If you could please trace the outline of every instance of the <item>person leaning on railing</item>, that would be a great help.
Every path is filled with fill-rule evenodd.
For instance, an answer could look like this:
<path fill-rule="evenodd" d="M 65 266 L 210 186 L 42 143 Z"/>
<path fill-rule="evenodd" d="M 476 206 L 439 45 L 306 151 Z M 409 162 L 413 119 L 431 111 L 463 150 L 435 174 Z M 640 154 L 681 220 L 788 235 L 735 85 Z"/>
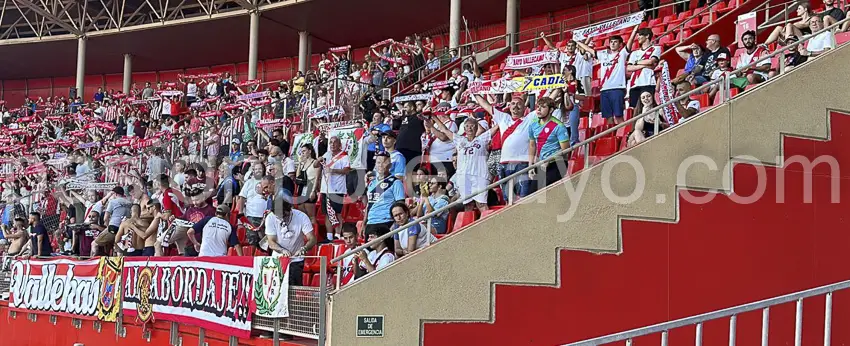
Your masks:
<path fill-rule="evenodd" d="M 292 208 L 292 195 L 287 189 L 277 189 L 277 192 L 269 196 L 270 204 L 274 206 L 273 211 L 267 214 L 264 223 L 269 250 L 273 256 L 289 257 L 289 285 L 303 286 L 304 255 L 316 245 L 317 241 L 310 218 L 299 210 Z"/>

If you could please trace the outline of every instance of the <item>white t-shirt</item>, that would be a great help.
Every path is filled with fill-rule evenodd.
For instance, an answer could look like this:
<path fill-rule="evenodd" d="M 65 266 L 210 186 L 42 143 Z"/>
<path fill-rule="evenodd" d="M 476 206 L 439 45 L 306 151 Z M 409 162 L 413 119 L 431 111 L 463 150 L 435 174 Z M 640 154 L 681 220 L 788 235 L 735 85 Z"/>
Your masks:
<path fill-rule="evenodd" d="M 488 153 L 488 149 L 490 141 L 490 132 L 487 131 L 470 141 L 464 136 L 455 135 L 453 141 L 456 147 L 458 153 L 456 175 L 467 175 L 483 177 L 489 176 L 489 172 L 487 164 Z"/>
<path fill-rule="evenodd" d="M 382 269 L 391 264 L 395 259 L 395 255 L 389 249 L 385 249 L 380 252 L 374 250 L 370 251 L 367 255 L 369 262 L 375 266 L 375 271 Z M 365 265 L 361 263 L 361 267 L 365 269 Z"/>
<path fill-rule="evenodd" d="M 528 162 L 528 127 L 530 123 L 529 119 L 535 119 L 537 115 L 530 114 L 520 119 L 514 120 L 510 114 L 494 109 L 493 116 L 493 121 L 499 128 L 499 135 L 502 136 L 501 163 L 512 162 Z M 516 122 L 520 122 L 506 139 L 504 136 L 506 133 Z"/>
<path fill-rule="evenodd" d="M 820 52 L 825 50 L 834 48 L 834 37 L 831 31 L 825 31 L 809 40 L 806 49 L 810 52 Z"/>
<path fill-rule="evenodd" d="M 206 86 L 206 90 L 207 96 L 215 96 L 217 92 L 217 84 L 215 83 L 208 83 Z"/>
<path fill-rule="evenodd" d="M 628 59 L 628 53 L 626 49 L 622 49 L 618 52 L 612 52 L 607 49 L 598 51 L 597 52 L 597 60 L 600 62 L 601 66 L 599 70 L 599 79 L 604 81 L 601 88 L 601 91 L 616 89 L 624 89 L 626 86 L 625 69 Z M 609 79 L 604 77 L 609 74 Z"/>
<path fill-rule="evenodd" d="M 198 257 L 209 256 L 226 256 L 227 254 L 229 240 L 231 233 L 235 231 L 233 226 L 227 221 L 218 217 L 211 217 L 202 230 L 202 239 Z"/>
<path fill-rule="evenodd" d="M 290 157 L 286 157 L 281 161 L 282 174 L 285 175 L 296 173 L 295 162 Z"/>
<path fill-rule="evenodd" d="M 700 105 L 699 101 L 695 100 L 690 100 L 687 104 L 686 109 L 694 109 L 698 112 L 688 118 L 683 118 L 685 117 L 679 118 L 678 124 L 679 123 L 681 123 L 691 118 L 692 118 L 698 114 L 700 109 Z"/>
<path fill-rule="evenodd" d="M 277 243 L 284 249 L 293 254 L 305 245 L 304 237 L 313 232 L 313 227 L 308 215 L 294 208 L 291 212 L 291 218 L 284 228 L 283 222 L 276 214 L 270 213 L 265 220 L 265 235 L 273 235 L 277 237 Z M 291 257 L 290 262 L 300 262 L 304 260 L 303 257 Z"/>
<path fill-rule="evenodd" d="M 244 186 L 241 188 L 239 196 L 246 199 L 244 215 L 251 217 L 263 217 L 267 206 L 267 201 L 257 191 L 257 187 L 261 181 L 252 177 L 245 181 Z"/>
<path fill-rule="evenodd" d="M 186 95 L 192 97 L 197 96 L 198 87 L 197 84 L 193 83 L 189 83 L 188 85 L 187 83 L 187 90 Z"/>
<path fill-rule="evenodd" d="M 650 68 L 644 68 L 640 70 L 633 72 L 632 76 L 630 79 L 629 88 L 644 86 L 652 86 L 656 85 L 654 70 Z M 629 56 L 628 60 L 629 64 L 634 64 L 642 60 L 646 60 L 654 57 L 655 58 L 660 60 L 661 47 L 657 46 L 651 46 L 645 50 L 641 48 L 632 52 Z"/>
<path fill-rule="evenodd" d="M 451 140 L 443 142 L 439 138 L 435 138 L 431 144 L 429 154 L 429 162 L 450 162 L 455 151 L 455 145 Z M 444 123 L 451 132 L 456 133 L 458 129 L 457 124 L 453 121 L 448 121 Z"/>
<path fill-rule="evenodd" d="M 346 181 L 346 175 L 342 174 L 333 174 L 329 173 L 329 169 L 334 169 L 338 170 L 350 167 L 350 160 L 347 154 L 340 153 L 336 160 L 334 160 L 334 156 L 329 149 L 324 155 L 325 161 L 329 166 L 326 166 L 322 173 L 321 186 L 320 193 L 340 194 L 344 194 L 347 192 Z"/>
<path fill-rule="evenodd" d="M 570 56 L 565 52 L 561 52 L 559 55 L 559 59 L 562 72 L 565 65 L 574 65 L 576 69 L 576 77 L 579 78 L 590 77 L 592 74 L 592 65 L 581 52 L 577 50 L 575 55 Z"/>

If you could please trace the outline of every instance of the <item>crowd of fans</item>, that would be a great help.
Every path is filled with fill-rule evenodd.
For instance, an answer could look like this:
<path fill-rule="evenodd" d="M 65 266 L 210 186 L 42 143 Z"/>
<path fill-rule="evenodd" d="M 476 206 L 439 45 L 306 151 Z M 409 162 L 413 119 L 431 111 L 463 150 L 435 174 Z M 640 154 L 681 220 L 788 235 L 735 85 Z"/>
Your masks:
<path fill-rule="evenodd" d="M 300 286 L 304 264 L 300 256 L 312 252 L 319 242 L 338 242 L 351 249 L 462 198 L 466 204 L 408 228 L 372 249 L 344 259 L 341 279 L 344 284 L 436 241 L 451 230 L 451 213 L 462 211 L 483 214 L 513 198 L 522 198 L 567 176 L 574 157 L 561 156 L 558 152 L 580 142 L 588 124 L 581 117 L 600 117 L 610 124 L 622 123 L 632 115 L 640 118 L 628 132 L 617 135 L 629 147 L 692 117 L 708 106 L 697 97 L 673 103 L 675 119 L 661 111 L 648 112 L 660 103 L 658 69 L 662 52 L 651 29 L 637 25 L 626 40 L 614 34 L 604 46 L 595 46 L 591 39 L 553 44 L 542 34 L 546 49 L 559 52 L 558 62 L 505 73 L 501 78 L 561 74 L 565 86 L 523 93 L 491 94 L 470 92 L 486 78 L 473 58 L 451 71 L 448 81 L 416 82 L 458 58 L 456 51 L 445 51 L 437 58 L 429 38 L 407 38 L 401 42 L 387 40 L 374 45 L 362 63 L 353 63 L 349 47 L 334 48 L 318 63 L 318 69 L 277 84 L 274 90 L 257 81 L 238 81 L 228 73 L 180 77 L 178 81 L 133 87 L 129 94 L 99 90 L 90 100 L 64 97 L 30 100 L 17 110 L 0 106 L 2 203 L 0 214 L 7 255 L 224 256 L 231 252 L 241 255 L 246 243 L 264 252 L 293 257 L 290 282 Z M 767 59 L 733 76 L 730 71 L 750 65 L 781 45 L 791 44 L 844 18 L 844 13 L 825 0 L 826 11 L 814 15 L 807 4 L 800 4 L 800 20 L 776 29 L 766 42 L 757 42 L 755 32 L 747 31 L 738 40 L 742 46 L 733 55 L 718 35 L 710 35 L 704 47 L 696 44 L 675 48 L 687 64 L 670 82 L 679 96 L 726 74 L 739 91 L 774 77 L 778 67 Z M 827 31 L 784 57 L 790 69 L 835 46 L 833 32 Z M 408 95 L 431 95 L 395 102 L 376 91 L 401 79 L 416 83 Z M 491 191 L 481 193 L 490 183 L 555 156 L 551 162 Z M 356 120 L 360 130 L 354 139 L 328 135 L 335 125 Z M 293 143 L 297 133 L 313 133 L 312 141 Z M 365 150 L 358 154 L 346 150 L 353 141 Z M 704 92 L 713 99 L 718 90 L 712 87 Z M 325 110 L 343 107 L 334 114 Z"/>

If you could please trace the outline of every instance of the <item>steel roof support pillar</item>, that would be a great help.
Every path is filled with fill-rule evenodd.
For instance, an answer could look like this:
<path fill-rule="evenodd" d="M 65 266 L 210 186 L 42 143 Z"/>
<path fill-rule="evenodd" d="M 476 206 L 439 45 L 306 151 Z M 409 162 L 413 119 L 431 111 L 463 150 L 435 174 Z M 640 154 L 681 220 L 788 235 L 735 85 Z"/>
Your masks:
<path fill-rule="evenodd" d="M 508 48 L 509 46 L 512 53 L 516 53 L 518 50 L 518 45 L 519 39 L 518 35 L 519 29 L 520 0 L 507 0 L 506 34 Z"/>
<path fill-rule="evenodd" d="M 85 71 L 86 49 L 86 38 L 82 36 L 78 38 L 77 64 L 76 67 L 76 82 L 77 96 L 83 98 L 84 96 L 84 85 Z"/>
<path fill-rule="evenodd" d="M 455 49 L 459 47 L 460 43 L 461 31 L 461 22 L 462 18 L 461 13 L 461 0 L 451 0 L 450 6 L 449 33 L 449 46 L 451 49 Z"/>
<path fill-rule="evenodd" d="M 257 10 L 250 12 L 250 21 L 249 44 L 248 67 L 248 79 L 251 80 L 257 79 L 258 63 L 258 48 L 259 30 L 260 14 Z"/>
<path fill-rule="evenodd" d="M 300 31 L 299 34 L 299 44 L 298 67 L 298 71 L 306 74 L 306 73 L 310 66 L 310 52 L 309 48 L 310 44 L 310 34 L 306 31 Z"/>
<path fill-rule="evenodd" d="M 124 54 L 124 59 L 123 82 L 123 86 L 122 91 L 124 94 L 129 96 L 131 90 L 132 78 L 132 54 Z"/>

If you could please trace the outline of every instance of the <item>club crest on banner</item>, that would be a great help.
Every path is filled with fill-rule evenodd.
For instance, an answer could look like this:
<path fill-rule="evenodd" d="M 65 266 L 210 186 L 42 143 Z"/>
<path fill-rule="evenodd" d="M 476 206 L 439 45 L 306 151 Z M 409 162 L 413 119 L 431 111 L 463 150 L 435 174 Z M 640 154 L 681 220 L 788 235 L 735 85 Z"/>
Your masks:
<path fill-rule="evenodd" d="M 101 257 L 96 277 L 101 283 L 101 294 L 97 308 L 97 316 L 99 320 L 110 322 L 115 322 L 120 311 L 121 291 L 121 275 L 123 268 L 123 258 L 119 257 Z"/>
<path fill-rule="evenodd" d="M 136 308 L 137 310 L 137 320 L 144 324 L 146 324 L 153 321 L 153 307 L 150 301 L 151 295 L 151 283 L 154 275 L 153 270 L 149 267 L 145 267 L 139 271 L 137 285 L 138 295 L 139 301 Z"/>
<path fill-rule="evenodd" d="M 254 297 L 257 307 L 256 314 L 259 316 L 276 318 L 289 316 L 288 306 L 289 276 L 288 267 L 289 261 L 287 258 L 275 257 L 258 257 L 254 259 L 255 282 L 254 285 Z"/>

